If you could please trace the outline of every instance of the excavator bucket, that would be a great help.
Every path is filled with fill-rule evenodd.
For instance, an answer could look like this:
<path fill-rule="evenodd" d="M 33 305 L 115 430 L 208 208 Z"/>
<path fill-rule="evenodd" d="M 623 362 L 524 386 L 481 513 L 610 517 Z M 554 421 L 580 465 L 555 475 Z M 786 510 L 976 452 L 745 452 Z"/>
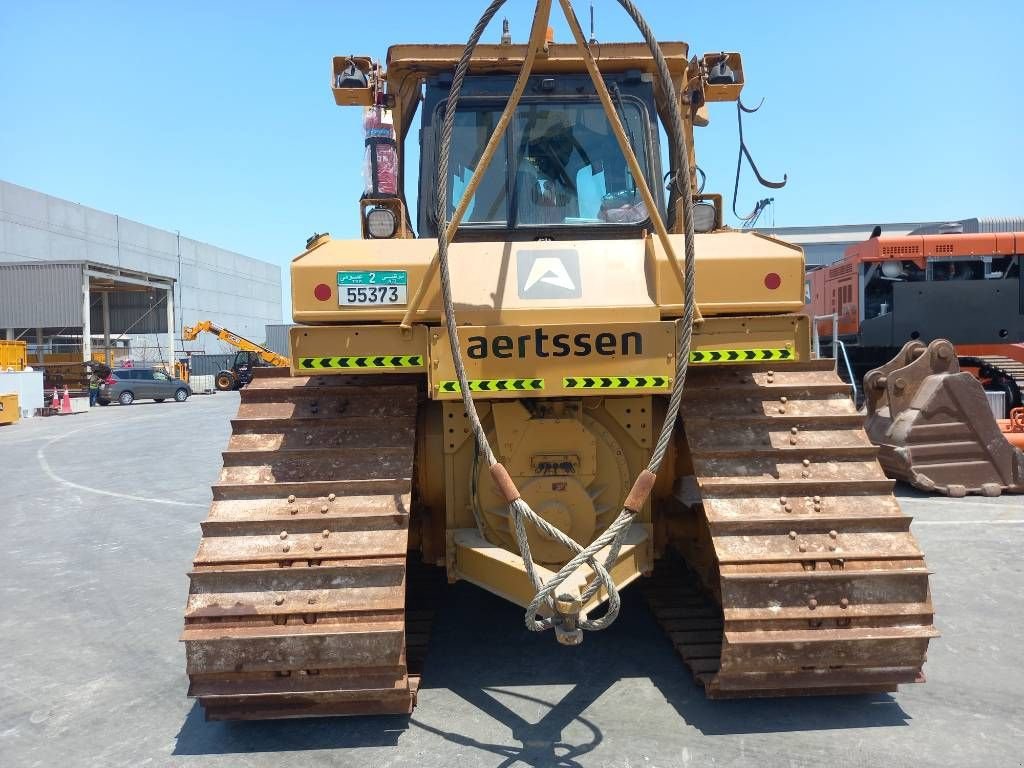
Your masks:
<path fill-rule="evenodd" d="M 973 377 L 960 371 L 956 350 L 948 340 L 936 340 L 927 345 L 917 341 L 908 342 L 891 362 L 868 373 L 864 381 L 868 414 L 866 429 L 870 438 L 880 449 L 880 461 L 888 476 L 907 482 L 919 489 L 956 497 L 974 494 L 997 496 L 1005 491 L 1024 492 L 1024 453 L 1012 445 L 992 413 L 982 385 Z"/>

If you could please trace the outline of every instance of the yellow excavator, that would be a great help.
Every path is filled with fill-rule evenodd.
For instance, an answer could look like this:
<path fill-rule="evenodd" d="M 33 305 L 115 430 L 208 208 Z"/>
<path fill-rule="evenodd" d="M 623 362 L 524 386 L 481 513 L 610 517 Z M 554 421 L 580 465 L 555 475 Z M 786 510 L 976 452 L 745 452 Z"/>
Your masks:
<path fill-rule="evenodd" d="M 185 326 L 182 335 L 183 340 L 190 341 L 195 339 L 203 332 L 209 332 L 220 340 L 239 348 L 230 368 L 219 371 L 215 378 L 215 386 L 220 391 L 239 390 L 251 382 L 254 369 L 267 366 L 289 368 L 291 364 L 290 359 L 217 325 L 211 321 L 205 319 L 192 326 Z"/>
<path fill-rule="evenodd" d="M 414 707 L 431 614 L 428 572 L 476 585 L 523 608 L 525 626 L 568 646 L 597 641 L 621 610 L 620 590 L 638 587 L 696 680 L 711 698 L 872 693 L 919 681 L 933 627 L 928 567 L 833 361 L 812 359 L 801 249 L 768 236 L 723 228 L 721 196 L 699 193 L 692 130 L 708 123 L 708 102 L 737 102 L 745 79 L 739 52 L 691 55 L 685 42 L 657 42 L 632 2 L 620 0 L 643 42 L 589 44 L 569 0 L 557 0 L 575 40 L 558 44 L 547 31 L 553 0 L 537 0 L 528 43 L 480 44 L 481 34 L 503 3 L 491 2 L 466 45 L 394 45 L 383 64 L 356 55 L 334 59 L 331 87 L 337 104 L 362 108 L 368 186 L 360 204 L 361 240 L 312 236 L 292 265 L 291 368 L 259 369 L 241 399 L 190 576 L 183 635 L 190 692 L 212 720 L 407 713 Z M 420 162 L 415 232 L 403 185 L 409 157 Z M 407 137 L 419 137 L 419 152 L 405 153 Z"/>

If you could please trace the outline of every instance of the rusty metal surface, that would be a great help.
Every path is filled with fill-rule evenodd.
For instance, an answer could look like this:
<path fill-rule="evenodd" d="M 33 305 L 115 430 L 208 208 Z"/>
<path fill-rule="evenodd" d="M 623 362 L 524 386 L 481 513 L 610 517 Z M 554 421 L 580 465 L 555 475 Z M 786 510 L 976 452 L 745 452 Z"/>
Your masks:
<path fill-rule="evenodd" d="M 901 512 L 850 399 L 830 365 L 810 361 L 776 370 L 767 367 L 706 369 L 692 372 L 683 406 L 683 420 L 702 503 L 696 507 L 681 506 L 667 514 L 698 515 L 700 535 L 676 542 L 690 567 L 671 556 L 659 565 L 647 590 L 649 604 L 686 663 L 711 697 L 816 695 L 892 691 L 900 684 L 921 680 L 929 640 L 935 636 L 926 564 L 910 529 L 910 518 Z"/>
<path fill-rule="evenodd" d="M 201 540 L 193 565 L 183 633 L 191 695 L 201 702 L 209 719 L 256 719 L 326 715 L 409 713 L 414 705 L 419 676 L 408 669 L 406 607 L 407 547 L 418 387 L 365 378 L 356 382 L 343 377 L 289 378 L 286 371 L 272 370 L 277 376 L 262 372 L 241 394 L 241 402 Z M 417 615 L 416 644 L 424 646 L 426 629 L 422 615 Z"/>
<path fill-rule="evenodd" d="M 866 427 L 868 436 L 880 449 L 880 461 L 887 474 L 923 490 L 954 496 L 973 494 L 996 496 L 1005 491 L 1024 492 L 1024 453 L 1009 442 L 992 414 L 982 386 L 974 377 L 961 371 L 954 348 L 947 340 L 937 340 L 926 346 L 920 342 L 909 342 L 891 362 L 866 374 L 864 381 L 868 413 Z"/>

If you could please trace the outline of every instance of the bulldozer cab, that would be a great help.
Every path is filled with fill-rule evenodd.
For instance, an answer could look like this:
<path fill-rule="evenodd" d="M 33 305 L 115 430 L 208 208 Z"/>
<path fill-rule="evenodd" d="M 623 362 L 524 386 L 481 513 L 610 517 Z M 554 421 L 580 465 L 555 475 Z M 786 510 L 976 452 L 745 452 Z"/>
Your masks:
<path fill-rule="evenodd" d="M 514 117 L 464 216 L 460 239 L 521 240 L 635 236 L 651 226 L 650 217 L 592 83 L 587 74 L 532 75 Z M 469 76 L 458 104 L 448 168 L 446 211 L 450 218 L 496 126 L 516 80 L 508 75 Z M 657 191 L 660 212 L 665 215 L 657 119 L 652 78 L 636 71 L 611 75 L 606 80 L 631 146 L 643 168 L 649 188 Z M 436 236 L 438 205 L 436 193 L 441 126 L 452 78 L 438 76 L 427 80 L 422 112 L 418 229 L 421 236 Z"/>
<path fill-rule="evenodd" d="M 682 122 L 690 165 L 688 180 L 699 209 L 695 214 L 696 230 L 706 232 L 721 227 L 721 196 L 699 194 L 692 144 L 693 127 L 708 124 L 707 102 L 737 100 L 744 82 L 741 55 L 724 52 L 691 57 L 686 42 L 661 42 L 667 68 L 661 72 L 644 43 L 601 43 L 600 76 L 611 102 L 607 110 L 576 44 L 549 40 L 538 54 L 499 144 L 461 220 L 456 241 L 630 238 L 652 229 L 652 218 L 608 117 L 613 112 L 641 169 L 645 187 L 653 193 L 653 203 L 671 231 L 681 232 L 681 179 L 671 152 L 661 155 L 671 98 L 666 93 L 681 94 Z M 401 222 L 390 237 L 437 237 L 441 131 L 462 46 L 401 44 L 389 48 L 385 66 L 357 56 L 334 58 L 333 91 L 336 104 L 381 108 L 386 114 L 367 133 L 367 146 L 384 142 L 396 147 L 397 180 L 379 187 L 369 184 L 362 200 L 363 214 L 375 207 L 387 208 Z M 473 175 L 490 138 L 499 132 L 503 112 L 516 93 L 521 69 L 531 57 L 531 44 L 478 44 L 460 90 L 448 164 L 443 216 L 450 219 Z M 407 174 L 407 143 L 419 142 L 417 211 L 408 212 Z M 711 71 L 727 62 L 728 76 L 711 83 Z M 355 84 L 345 74 L 355 65 L 363 70 L 364 78 Z M 378 237 L 364 221 L 363 237 Z M 666 90 L 661 82 L 662 74 L 672 81 Z"/>

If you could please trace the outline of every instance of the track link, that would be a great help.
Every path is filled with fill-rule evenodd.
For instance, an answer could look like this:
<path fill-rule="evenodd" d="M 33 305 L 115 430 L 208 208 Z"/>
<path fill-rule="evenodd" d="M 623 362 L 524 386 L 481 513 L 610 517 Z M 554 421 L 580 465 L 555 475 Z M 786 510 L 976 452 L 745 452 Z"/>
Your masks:
<path fill-rule="evenodd" d="M 1007 410 L 1024 405 L 1024 363 L 1009 357 L 990 355 L 981 355 L 977 356 L 961 356 L 959 360 L 961 367 L 969 367 L 978 368 L 983 378 L 1002 380 L 1006 394 L 1012 397 L 1007 403 Z"/>
<path fill-rule="evenodd" d="M 927 567 L 910 529 L 911 518 L 902 513 L 849 395 L 849 388 L 834 372 L 831 361 L 814 361 L 770 370 L 766 367 L 721 367 L 691 371 L 683 406 L 684 424 L 704 513 L 683 553 L 700 579 L 670 561 L 657 572 L 649 593 L 652 608 L 693 673 L 711 697 L 789 696 L 894 691 L 899 683 L 920 682 L 929 639 L 935 637 Z"/>
<path fill-rule="evenodd" d="M 289 377 L 285 371 L 268 369 L 243 389 L 222 469 L 191 572 L 184 632 L 190 695 L 201 701 L 208 719 L 263 719 L 329 715 L 406 714 L 414 707 L 419 677 L 408 670 L 406 648 L 406 564 L 418 394 L 416 385 L 390 383 L 385 377 Z M 425 646 L 423 614 L 409 614 L 416 619 L 416 646 Z"/>

